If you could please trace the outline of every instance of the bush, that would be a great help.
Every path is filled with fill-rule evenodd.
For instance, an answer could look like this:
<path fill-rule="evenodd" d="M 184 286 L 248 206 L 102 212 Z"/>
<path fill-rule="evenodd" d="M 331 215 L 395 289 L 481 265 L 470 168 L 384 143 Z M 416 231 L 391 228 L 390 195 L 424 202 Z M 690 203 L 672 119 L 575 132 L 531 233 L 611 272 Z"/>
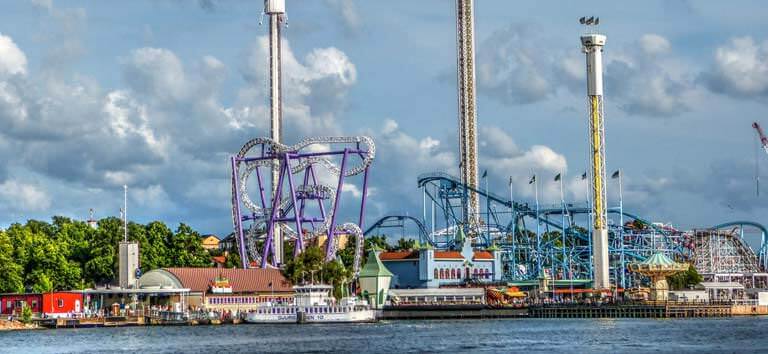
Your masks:
<path fill-rule="evenodd" d="M 32 314 L 32 310 L 30 307 L 26 306 L 24 306 L 22 310 L 22 316 L 21 321 L 24 323 L 30 323 L 31 321 Z"/>

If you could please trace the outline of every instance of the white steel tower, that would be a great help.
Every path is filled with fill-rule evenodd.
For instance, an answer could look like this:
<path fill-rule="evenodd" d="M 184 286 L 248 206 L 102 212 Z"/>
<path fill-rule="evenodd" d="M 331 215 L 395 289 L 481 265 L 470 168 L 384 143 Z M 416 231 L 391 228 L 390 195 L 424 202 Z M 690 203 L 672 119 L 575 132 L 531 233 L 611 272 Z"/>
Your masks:
<path fill-rule="evenodd" d="M 265 0 L 264 5 L 264 10 L 269 18 L 269 71 L 271 139 L 276 142 L 282 142 L 282 100 L 281 95 L 282 91 L 281 80 L 282 73 L 281 68 L 281 26 L 285 20 L 285 0 Z M 276 264 L 281 264 L 283 255 L 283 236 L 280 228 L 275 223 L 273 234 L 274 260 Z M 274 161 L 275 163 L 272 168 L 272 198 L 281 198 L 276 193 L 279 177 L 279 161 Z"/>
<path fill-rule="evenodd" d="M 478 181 L 476 111 L 475 56 L 474 25 L 474 0 L 456 0 L 457 26 L 458 112 L 459 120 L 460 172 L 461 180 L 467 187 L 477 189 Z M 479 221 L 479 200 L 476 193 L 469 191 L 467 198 L 463 202 L 463 220 L 466 225 L 477 225 Z"/>
<path fill-rule="evenodd" d="M 581 35 L 582 50 L 586 55 L 587 79 L 587 91 L 589 102 L 589 117 L 590 153 L 591 166 L 590 171 L 593 221 L 592 228 L 593 266 L 593 289 L 598 290 L 610 289 L 609 275 L 608 240 L 606 200 L 605 137 L 603 107 L 603 75 L 602 52 L 607 36 L 595 33 Z M 586 21 L 582 18 L 582 24 L 592 25 L 598 23 L 592 18 Z"/>

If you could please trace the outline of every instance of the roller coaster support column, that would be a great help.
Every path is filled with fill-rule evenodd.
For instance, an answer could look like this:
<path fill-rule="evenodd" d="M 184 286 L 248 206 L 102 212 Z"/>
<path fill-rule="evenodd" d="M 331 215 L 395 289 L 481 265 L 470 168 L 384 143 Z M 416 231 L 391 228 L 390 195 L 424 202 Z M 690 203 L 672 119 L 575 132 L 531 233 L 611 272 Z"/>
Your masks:
<path fill-rule="evenodd" d="M 298 201 L 296 197 L 296 189 L 294 188 L 292 174 L 290 167 L 289 154 L 286 153 L 284 156 L 284 162 L 286 167 L 287 165 L 286 171 L 288 182 L 292 200 L 296 225 L 296 230 L 297 236 L 293 254 L 295 258 L 302 252 L 304 248 L 303 243 L 303 235 L 301 217 L 301 211 L 299 207 Z"/>
<path fill-rule="evenodd" d="M 245 242 L 242 225 L 240 203 L 238 180 L 238 172 L 235 157 L 233 156 L 229 159 L 231 160 L 232 176 L 232 183 L 233 209 L 233 220 L 235 224 L 235 228 L 236 236 L 238 241 L 239 253 L 241 256 L 241 264 L 244 269 L 248 267 L 248 258 L 242 255 L 246 255 Z"/>
<path fill-rule="evenodd" d="M 582 35 L 581 40 L 583 47 L 583 51 L 586 55 L 587 73 L 587 88 L 590 105 L 590 120 L 591 166 L 590 170 L 592 179 L 591 184 L 594 218 L 592 227 L 593 251 L 593 289 L 598 290 L 610 289 L 609 270 L 607 217 L 606 206 L 606 187 L 605 152 L 605 138 L 603 108 L 602 52 L 606 40 L 606 36 L 595 33 Z"/>
<path fill-rule="evenodd" d="M 344 148 L 343 155 L 340 167 L 339 179 L 336 192 L 336 202 L 333 206 L 333 210 L 331 216 L 331 222 L 328 231 L 328 236 L 326 242 L 326 261 L 332 260 L 334 255 L 334 248 L 333 244 L 335 236 L 335 230 L 338 205 L 341 200 L 341 195 L 343 187 L 345 169 L 348 155 L 349 155 L 349 148 Z"/>
<path fill-rule="evenodd" d="M 275 246 L 275 242 L 274 238 L 276 236 L 274 231 L 279 230 L 279 226 L 276 221 L 281 202 L 279 198 L 273 198 L 271 211 L 270 212 L 270 218 L 266 225 L 267 229 L 267 236 L 264 247 L 261 264 L 261 268 L 266 268 L 268 257 L 270 253 L 270 249 L 272 249 L 272 266 L 278 267 L 280 258 L 277 255 L 278 252 L 282 252 L 282 250 Z M 281 164 L 278 178 L 278 182 L 275 196 L 282 195 L 282 185 L 286 169 L 291 167 L 287 164 Z"/>
<path fill-rule="evenodd" d="M 365 230 L 364 225 L 365 206 L 367 197 L 367 191 L 368 177 L 369 167 L 364 170 L 361 204 L 359 218 L 359 222 L 358 224 L 361 230 Z M 358 149 L 359 151 L 359 146 Z"/>

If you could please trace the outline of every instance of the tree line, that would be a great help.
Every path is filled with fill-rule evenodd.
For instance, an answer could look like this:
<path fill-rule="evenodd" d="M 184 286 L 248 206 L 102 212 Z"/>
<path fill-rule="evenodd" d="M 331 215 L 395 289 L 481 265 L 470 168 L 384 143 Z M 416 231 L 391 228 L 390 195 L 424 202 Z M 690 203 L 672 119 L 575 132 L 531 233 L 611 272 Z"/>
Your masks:
<path fill-rule="evenodd" d="M 50 222 L 30 220 L 23 224 L 15 223 L 5 230 L 0 230 L 0 293 L 11 292 L 46 292 L 56 290 L 81 289 L 111 283 L 118 275 L 118 243 L 123 240 L 123 222 L 118 217 L 101 218 L 93 228 L 85 222 L 55 215 Z M 202 247 L 199 233 L 181 222 L 174 232 L 164 222 L 154 221 L 147 224 L 128 222 L 128 240 L 140 243 L 140 269 L 149 270 L 164 267 L 211 267 L 211 254 Z"/>

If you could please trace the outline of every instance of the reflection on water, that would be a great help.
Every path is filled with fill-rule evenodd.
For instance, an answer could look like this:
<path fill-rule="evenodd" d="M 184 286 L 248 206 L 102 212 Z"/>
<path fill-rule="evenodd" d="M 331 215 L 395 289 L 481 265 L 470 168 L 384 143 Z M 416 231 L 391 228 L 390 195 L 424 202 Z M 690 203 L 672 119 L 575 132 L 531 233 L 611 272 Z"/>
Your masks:
<path fill-rule="evenodd" d="M 71 329 L 13 332 L 0 332 L 0 352 L 19 353 L 59 353 L 63 352 L 84 353 L 121 352 L 183 353 L 316 352 L 356 353 L 451 352 L 572 352 L 576 353 L 597 352 L 605 353 L 628 352 L 760 352 L 768 348 L 768 316 L 737 318 L 660 320 L 648 319 L 535 319 L 428 321 L 396 321 L 371 324 L 317 325 L 244 325 Z"/>

